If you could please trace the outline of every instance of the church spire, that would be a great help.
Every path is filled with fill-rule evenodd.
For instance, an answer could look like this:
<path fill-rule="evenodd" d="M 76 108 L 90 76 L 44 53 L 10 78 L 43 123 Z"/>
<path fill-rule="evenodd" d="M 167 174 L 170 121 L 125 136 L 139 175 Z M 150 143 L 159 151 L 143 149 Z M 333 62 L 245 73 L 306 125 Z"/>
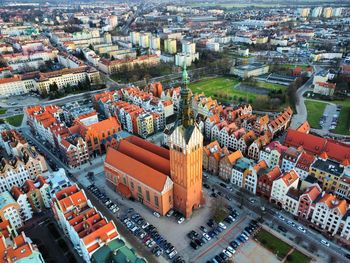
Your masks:
<path fill-rule="evenodd" d="M 182 121 L 182 125 L 186 128 L 193 125 L 193 115 L 191 101 L 192 103 L 192 94 L 189 88 L 188 89 L 189 79 L 186 67 L 186 63 L 184 63 L 182 75 L 182 79 L 183 85 L 180 92 L 181 97 L 179 113 L 179 117 Z"/>

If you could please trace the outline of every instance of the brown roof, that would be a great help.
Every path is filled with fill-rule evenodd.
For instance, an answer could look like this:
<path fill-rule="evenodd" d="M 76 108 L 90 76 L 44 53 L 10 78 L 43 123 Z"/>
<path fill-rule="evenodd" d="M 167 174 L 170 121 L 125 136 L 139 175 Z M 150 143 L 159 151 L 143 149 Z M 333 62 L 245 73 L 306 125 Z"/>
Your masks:
<path fill-rule="evenodd" d="M 134 144 L 127 139 L 125 139 L 120 141 L 118 145 L 116 146 L 116 150 L 136 160 L 141 163 L 154 169 L 164 174 L 169 175 L 170 175 L 170 164 L 169 160 L 162 157 L 154 153 L 147 147 L 143 148 L 135 144 Z"/>
<path fill-rule="evenodd" d="M 167 179 L 167 175 L 162 173 L 143 163 L 115 149 L 111 147 L 108 150 L 107 155 L 105 160 L 105 164 L 108 164 L 120 170 L 134 178 L 139 181 L 152 188 L 159 192 L 161 192 L 163 189 Z"/>

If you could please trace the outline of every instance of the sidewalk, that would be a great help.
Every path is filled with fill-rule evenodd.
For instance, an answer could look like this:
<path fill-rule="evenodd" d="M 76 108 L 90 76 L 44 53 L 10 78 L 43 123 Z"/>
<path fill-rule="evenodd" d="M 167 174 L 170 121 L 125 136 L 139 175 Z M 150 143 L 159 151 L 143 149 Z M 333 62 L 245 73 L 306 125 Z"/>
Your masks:
<path fill-rule="evenodd" d="M 270 228 L 265 225 L 262 225 L 262 227 L 263 229 L 277 237 L 286 243 L 290 245 L 294 248 L 298 250 L 309 257 L 313 260 L 315 259 L 315 255 L 311 253 L 304 248 L 300 246 L 294 242 L 282 235 L 278 232 L 273 229 Z"/>

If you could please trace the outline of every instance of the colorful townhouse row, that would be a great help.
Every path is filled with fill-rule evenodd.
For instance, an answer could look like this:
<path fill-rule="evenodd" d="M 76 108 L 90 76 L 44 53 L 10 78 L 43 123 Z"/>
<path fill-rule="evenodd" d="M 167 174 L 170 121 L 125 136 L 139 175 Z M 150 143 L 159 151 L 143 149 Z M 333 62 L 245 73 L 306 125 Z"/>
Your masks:
<path fill-rule="evenodd" d="M 7 220 L 3 220 L 5 221 L 0 222 L 0 263 L 16 262 L 17 263 L 46 263 L 37 247 L 30 238 L 26 236 L 24 232 L 17 234 L 16 229 L 13 228 Z"/>
<path fill-rule="evenodd" d="M 70 127 L 66 125 L 71 121 L 66 120 L 66 115 L 64 110 L 58 106 L 33 106 L 28 108 L 24 111 L 28 119 L 28 123 L 34 134 L 36 134 L 43 140 L 47 142 L 55 149 L 59 149 L 59 153 L 65 163 L 71 167 L 76 167 L 88 162 L 91 158 L 104 153 L 108 147 L 117 143 L 118 134 L 121 130 L 121 125 L 116 117 L 111 117 L 98 122 L 97 113 L 94 111 L 77 116 Z"/>
<path fill-rule="evenodd" d="M 116 227 L 113 221 L 106 218 L 91 202 L 87 197 L 83 189 L 74 184 L 54 194 L 51 204 L 55 219 L 62 230 L 71 242 L 74 248 L 81 257 L 86 262 L 100 263 L 105 262 L 120 262 L 143 263 L 147 262 L 142 258 L 138 257 L 133 249 L 128 247 L 118 232 Z"/>
<path fill-rule="evenodd" d="M 225 147 L 221 148 L 219 142 L 214 141 L 203 148 L 203 169 L 244 190 L 267 199 L 272 203 L 292 214 L 299 219 L 345 242 L 350 242 L 350 211 L 348 202 L 350 201 L 350 146 L 334 141 L 322 138 L 308 133 L 308 123 L 300 126 L 297 130 L 288 129 L 283 146 L 277 141 L 273 141 L 262 148 L 258 155 L 258 160 L 244 156 L 241 150 L 231 152 Z"/>
<path fill-rule="evenodd" d="M 98 112 L 105 116 L 117 116 L 124 130 L 142 137 L 145 138 L 154 133 L 161 132 L 165 129 L 166 122 L 166 118 L 174 114 L 174 105 L 171 99 L 162 99 L 156 96 L 163 93 L 158 91 L 162 90 L 162 89 L 160 83 L 154 83 L 145 88 L 148 92 L 141 90 L 136 87 L 131 87 L 123 88 L 118 91 L 107 92 L 96 94 L 93 98 L 94 104 Z"/>

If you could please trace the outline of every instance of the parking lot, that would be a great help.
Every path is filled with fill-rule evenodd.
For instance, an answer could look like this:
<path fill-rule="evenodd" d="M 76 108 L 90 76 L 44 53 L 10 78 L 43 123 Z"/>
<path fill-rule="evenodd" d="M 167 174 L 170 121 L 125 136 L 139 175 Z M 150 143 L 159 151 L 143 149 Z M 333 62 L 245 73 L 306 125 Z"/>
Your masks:
<path fill-rule="evenodd" d="M 138 236 L 139 242 L 150 248 L 159 261 L 188 262 L 205 262 L 220 254 L 222 259 L 233 255 L 233 257 L 246 257 L 240 253 L 246 242 L 240 242 L 241 246 L 230 245 L 245 229 L 248 225 L 251 219 L 246 212 L 239 209 L 233 204 L 229 213 L 235 217 L 233 222 L 228 219 L 222 223 L 225 225 L 221 227 L 215 221 L 210 227 L 208 224 L 213 215 L 213 211 L 217 203 L 217 197 L 211 197 L 212 193 L 211 189 L 203 188 L 206 199 L 206 204 L 198 210 L 195 210 L 191 220 L 186 220 L 180 224 L 178 223 L 179 215 L 167 217 L 156 217 L 151 210 L 139 203 L 124 199 L 109 186 L 106 184 L 103 173 L 95 174 L 93 181 L 87 174 L 79 174 L 78 179 L 86 188 L 93 182 L 100 191 L 97 196 L 101 202 L 107 203 L 111 212 L 115 209 L 114 213 L 125 225 L 129 230 L 131 235 Z M 191 232 L 195 232 L 196 237 L 190 237 Z"/>

